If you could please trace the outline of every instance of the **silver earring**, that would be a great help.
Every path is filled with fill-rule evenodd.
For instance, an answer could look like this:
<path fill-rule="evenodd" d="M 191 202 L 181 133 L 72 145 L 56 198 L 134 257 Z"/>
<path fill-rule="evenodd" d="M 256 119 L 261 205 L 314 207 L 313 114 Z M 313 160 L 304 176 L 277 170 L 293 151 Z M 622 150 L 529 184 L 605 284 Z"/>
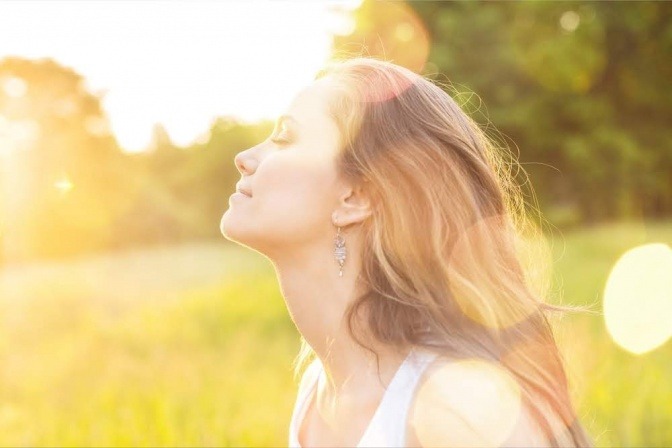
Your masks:
<path fill-rule="evenodd" d="M 339 225 L 338 228 L 337 234 L 334 241 L 335 241 L 334 255 L 339 265 L 339 277 L 342 277 L 343 272 L 342 270 L 346 257 L 346 252 L 345 241 L 343 237 L 341 236 L 340 231 L 341 229 Z"/>

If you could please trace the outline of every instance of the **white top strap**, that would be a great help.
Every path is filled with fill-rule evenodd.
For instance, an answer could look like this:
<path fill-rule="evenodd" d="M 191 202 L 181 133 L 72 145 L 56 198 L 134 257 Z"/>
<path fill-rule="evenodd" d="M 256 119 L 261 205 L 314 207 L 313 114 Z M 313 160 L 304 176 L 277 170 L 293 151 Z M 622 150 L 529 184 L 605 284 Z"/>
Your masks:
<path fill-rule="evenodd" d="M 419 380 L 427 366 L 432 363 L 439 354 L 419 348 L 415 348 L 410 352 L 393 377 L 359 443 L 357 447 L 404 447 L 406 436 L 406 423 L 409 410 Z M 297 398 L 289 427 L 289 448 L 301 448 L 298 439 L 298 433 L 300 424 L 304 419 L 309 401 L 315 392 L 318 379 L 323 370 L 322 363 L 316 358 L 305 371 L 300 382 Z"/>
<path fill-rule="evenodd" d="M 316 357 L 306 369 L 303 374 L 298 388 L 297 397 L 291 419 L 289 429 L 289 448 L 301 448 L 298 438 L 299 425 L 304 419 L 307 409 L 307 405 L 311 396 L 316 389 L 317 381 L 322 369 L 321 362 Z"/>
<path fill-rule="evenodd" d="M 406 425 L 408 413 L 420 378 L 427 367 L 437 356 L 437 354 L 416 348 L 402 365 L 384 395 L 380 405 L 357 447 L 404 447 L 406 439 Z"/>

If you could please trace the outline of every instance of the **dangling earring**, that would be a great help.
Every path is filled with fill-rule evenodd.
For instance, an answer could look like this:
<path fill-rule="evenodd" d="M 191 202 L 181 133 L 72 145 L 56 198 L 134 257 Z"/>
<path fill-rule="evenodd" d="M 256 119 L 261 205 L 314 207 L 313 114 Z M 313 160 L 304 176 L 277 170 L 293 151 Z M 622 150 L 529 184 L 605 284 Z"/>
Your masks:
<path fill-rule="evenodd" d="M 339 265 L 339 277 L 342 277 L 343 272 L 342 270 L 346 257 L 346 252 L 345 241 L 343 237 L 341 236 L 340 231 L 341 230 L 340 226 L 337 226 L 338 230 L 334 241 L 335 241 L 334 255 Z"/>

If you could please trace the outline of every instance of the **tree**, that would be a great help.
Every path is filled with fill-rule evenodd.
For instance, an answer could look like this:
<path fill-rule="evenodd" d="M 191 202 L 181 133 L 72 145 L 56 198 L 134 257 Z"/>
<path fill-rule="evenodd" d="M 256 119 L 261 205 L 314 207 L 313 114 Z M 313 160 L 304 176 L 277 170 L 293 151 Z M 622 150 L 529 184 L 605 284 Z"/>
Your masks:
<path fill-rule="evenodd" d="M 502 139 L 517 152 L 544 209 L 549 210 L 564 203 L 573 204 L 585 221 L 646 215 L 659 216 L 672 213 L 672 112 L 672 90 L 668 87 L 672 74 L 672 4 L 663 2 L 408 2 L 425 28 L 418 35 L 428 33 L 432 48 L 422 72 L 428 76 L 437 71 L 445 75 L 455 90 L 450 92 L 476 120 L 493 133 L 490 122 L 503 134 Z M 351 35 L 335 38 L 336 52 L 352 50 L 352 42 L 386 42 L 391 23 L 381 21 L 390 3 L 365 1 L 357 14 L 356 28 Z M 370 54 L 385 57 L 382 46 L 368 48 Z M 397 48 L 399 43 L 387 42 L 388 47 Z"/>
<path fill-rule="evenodd" d="M 0 61 L 0 126 L 4 127 L 2 170 L 4 189 L 3 213 L 6 226 L 2 236 L 5 244 L 4 256 L 15 261 L 40 256 L 60 256 L 103 247 L 111 232 L 115 216 L 127 206 L 132 196 L 124 171 L 124 158 L 110 130 L 98 96 L 88 91 L 83 79 L 80 75 L 50 59 L 32 60 L 13 57 Z"/>

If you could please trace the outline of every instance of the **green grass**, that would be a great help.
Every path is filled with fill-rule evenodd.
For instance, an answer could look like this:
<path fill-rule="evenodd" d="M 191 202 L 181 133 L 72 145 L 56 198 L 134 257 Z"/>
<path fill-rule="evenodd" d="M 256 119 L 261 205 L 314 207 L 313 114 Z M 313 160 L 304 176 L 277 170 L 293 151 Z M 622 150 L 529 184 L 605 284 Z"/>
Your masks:
<path fill-rule="evenodd" d="M 133 294 L 114 300 L 111 278 L 131 275 L 123 270 L 129 254 L 115 255 L 104 265 L 107 281 L 99 292 L 80 277 L 85 261 L 26 268 L 41 275 L 40 285 L 3 277 L 3 289 L 14 293 L 0 302 L 0 379 L 0 446 L 64 445 L 69 446 L 174 446 L 283 445 L 296 392 L 290 365 L 299 343 L 298 335 L 287 314 L 271 268 L 264 258 L 245 250 L 219 246 L 241 266 L 253 259 L 256 264 L 244 274 L 225 263 L 198 287 L 186 275 L 171 271 L 185 265 L 179 258 L 184 248 L 175 249 L 172 269 L 162 260 L 167 272 L 157 272 L 156 253 L 147 253 L 145 262 L 140 263 L 148 272 Z M 211 248 L 192 248 L 198 261 L 206 261 Z M 164 277 L 164 282 L 148 281 L 149 277 Z M 119 285 L 124 294 L 128 294 L 129 285 Z"/>
<path fill-rule="evenodd" d="M 578 412 L 599 446 L 672 446 L 672 343 L 668 340 L 662 347 L 641 355 L 631 354 L 615 344 L 607 332 L 601 312 L 604 286 L 613 265 L 624 252 L 637 245 L 654 242 L 661 242 L 672 246 L 672 221 L 659 221 L 645 223 L 621 223 L 577 230 L 564 235 L 564 242 L 556 236 L 554 246 L 555 287 L 562 290 L 563 302 L 574 304 L 594 303 L 599 315 L 582 314 L 565 316 L 558 328 L 558 340 L 566 360 Z M 672 327 L 672 314 L 667 318 Z"/>
<path fill-rule="evenodd" d="M 290 365 L 299 348 L 299 336 L 288 316 L 270 262 L 254 252 L 227 244 L 209 243 L 115 254 L 69 262 L 39 264 L 0 271 L 0 446 L 286 446 L 288 425 L 296 393 Z M 558 340 L 567 362 L 573 396 L 580 417 L 600 446 L 671 446 L 672 440 L 672 342 L 638 357 L 613 344 L 599 315 L 567 315 L 558 322 Z M 603 286 L 613 262 L 628 248 L 649 241 L 672 243 L 672 222 L 659 222 L 642 227 L 631 223 L 566 232 L 563 239 L 553 237 L 554 285 L 568 304 L 600 303 Z"/>

